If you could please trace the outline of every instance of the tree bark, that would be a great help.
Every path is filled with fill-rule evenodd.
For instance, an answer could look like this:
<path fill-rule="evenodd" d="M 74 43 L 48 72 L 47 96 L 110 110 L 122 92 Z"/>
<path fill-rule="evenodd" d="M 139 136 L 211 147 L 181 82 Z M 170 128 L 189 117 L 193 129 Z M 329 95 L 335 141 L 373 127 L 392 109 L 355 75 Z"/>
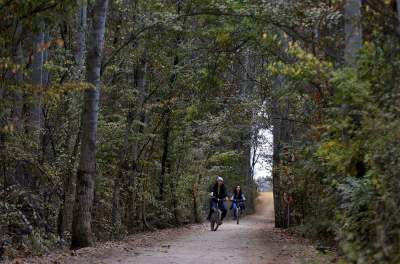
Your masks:
<path fill-rule="evenodd" d="M 108 4 L 108 0 L 96 0 L 93 11 L 88 46 L 88 51 L 86 61 L 86 81 L 94 86 L 92 88 L 85 90 L 83 111 L 82 118 L 82 139 L 79 163 L 77 174 L 77 179 L 76 196 L 74 209 L 71 248 L 80 248 L 93 245 L 93 237 L 91 227 L 94 192 L 94 184 L 96 172 L 96 140 L 98 113 L 100 90 L 100 80 L 101 58 L 104 41 L 105 26 Z"/>
<path fill-rule="evenodd" d="M 59 234 L 63 237 L 66 231 L 71 232 L 72 226 L 73 212 L 76 189 L 76 175 L 74 171 L 75 164 L 81 138 L 81 126 L 80 126 L 70 158 L 70 161 L 64 182 L 64 197 L 62 213 L 62 217 L 60 229 Z M 78 12 L 78 30 L 76 34 L 77 44 L 77 49 L 75 59 L 76 59 L 77 71 L 76 76 L 79 81 L 81 76 L 84 72 L 84 63 L 86 51 L 86 39 L 87 21 L 87 6 L 86 1 L 82 1 L 82 5 Z"/>
<path fill-rule="evenodd" d="M 346 0 L 345 7 L 345 12 L 344 16 L 345 20 L 345 53 L 344 57 L 346 65 L 350 67 L 354 67 L 355 65 L 358 53 L 362 46 L 362 31 L 361 20 L 362 16 L 361 12 L 362 4 L 362 0 Z"/>

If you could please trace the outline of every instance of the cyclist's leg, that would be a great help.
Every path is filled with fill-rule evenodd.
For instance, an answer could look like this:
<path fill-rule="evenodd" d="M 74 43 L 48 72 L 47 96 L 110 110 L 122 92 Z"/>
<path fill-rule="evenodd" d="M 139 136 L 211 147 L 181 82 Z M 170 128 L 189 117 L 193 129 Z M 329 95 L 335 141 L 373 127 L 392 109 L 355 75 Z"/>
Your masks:
<path fill-rule="evenodd" d="M 236 212 L 237 206 L 236 202 L 232 202 L 233 214 L 235 219 L 237 217 Z"/>
<path fill-rule="evenodd" d="M 225 201 L 224 201 L 220 203 L 219 208 L 222 212 L 221 219 L 222 220 L 224 219 L 227 214 L 227 209 Z"/>
<path fill-rule="evenodd" d="M 210 199 L 210 208 L 209 213 L 207 219 L 210 220 L 212 212 L 212 208 L 215 207 L 216 207 L 216 202 L 212 199 Z"/>

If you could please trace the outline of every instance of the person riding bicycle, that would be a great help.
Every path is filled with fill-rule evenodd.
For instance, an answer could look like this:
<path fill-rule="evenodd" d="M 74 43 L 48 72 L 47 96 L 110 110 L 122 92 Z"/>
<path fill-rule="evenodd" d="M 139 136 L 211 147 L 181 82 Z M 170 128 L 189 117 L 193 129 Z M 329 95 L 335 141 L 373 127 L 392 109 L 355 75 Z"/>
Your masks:
<path fill-rule="evenodd" d="M 227 196 L 228 196 L 226 188 L 222 177 L 218 176 L 214 185 L 211 190 L 210 197 L 211 195 L 210 204 L 210 210 L 208 215 L 207 220 L 210 220 L 212 212 L 212 208 L 217 207 L 221 210 L 222 214 L 221 215 L 221 223 L 219 224 L 222 224 L 222 220 L 224 219 L 227 214 L 227 209 L 225 200 L 227 200 Z M 218 202 L 217 198 L 221 200 Z"/>
<path fill-rule="evenodd" d="M 233 210 L 234 219 L 238 218 L 237 217 L 236 212 L 237 207 L 239 206 L 242 211 L 245 209 L 245 205 L 244 204 L 245 198 L 244 194 L 243 194 L 240 186 L 239 185 L 234 188 L 233 193 L 231 197 L 232 204 L 230 209 Z"/>

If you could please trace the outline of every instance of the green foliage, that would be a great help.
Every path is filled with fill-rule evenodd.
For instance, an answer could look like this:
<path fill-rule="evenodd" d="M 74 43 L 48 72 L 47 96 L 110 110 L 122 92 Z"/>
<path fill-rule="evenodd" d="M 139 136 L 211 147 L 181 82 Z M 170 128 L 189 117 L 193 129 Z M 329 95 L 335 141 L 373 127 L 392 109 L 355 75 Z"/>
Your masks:
<path fill-rule="evenodd" d="M 95 194 L 93 229 L 98 239 L 121 238 L 130 232 L 200 221 L 208 206 L 207 191 L 217 175 L 223 175 L 229 188 L 237 184 L 243 184 L 247 194 L 253 195 L 254 185 L 251 181 L 250 155 L 254 134 L 260 128 L 283 127 L 278 136 L 283 139 L 274 158 L 280 162 L 273 167 L 280 177 L 281 191 L 293 194 L 294 200 L 293 220 L 298 232 L 317 238 L 323 238 L 340 247 L 348 261 L 355 263 L 400 263 L 399 167 L 400 139 L 399 103 L 400 49 L 395 23 L 395 13 L 389 8 L 390 0 L 377 8 L 372 1 L 364 1 L 363 21 L 365 40 L 356 65 L 342 67 L 343 31 L 343 1 L 298 0 L 294 1 L 255 1 L 225 0 L 165 1 L 151 0 L 146 1 L 113 1 L 109 8 L 102 66 L 102 79 L 97 141 L 97 172 Z M 75 37 L 78 32 L 77 13 L 81 1 L 18 0 L 2 2 L 0 10 L 0 165 L 2 190 L 0 208 L 1 242 L 7 242 L 7 250 L 24 248 L 42 254 L 58 243 L 58 231 L 68 179 L 75 175 L 79 153 L 83 90 L 92 89 L 84 80 L 84 70 L 74 60 L 80 45 Z M 48 34 L 48 39 L 38 49 L 48 54 L 42 70 L 50 75 L 49 82 L 40 86 L 31 85 L 33 42 L 32 36 L 41 30 Z M 31 107 L 40 104 L 44 122 L 36 132 L 30 132 Z M 291 130 L 285 124 L 294 125 Z"/>
<path fill-rule="evenodd" d="M 399 250 L 400 245 L 399 234 L 400 216 L 394 206 L 399 202 L 398 178 L 399 165 L 399 112 L 390 98 L 398 98 L 398 86 L 393 84 L 399 81 L 397 76 L 393 74 L 400 58 L 396 56 L 389 57 L 388 54 L 400 48 L 389 38 L 383 43 L 367 42 L 360 54 L 357 67 L 332 69 L 322 75 L 312 70 L 313 61 L 307 57 L 295 56 L 300 62 L 293 66 L 289 64 L 282 65 L 280 73 L 284 72 L 288 79 L 287 85 L 298 86 L 298 76 L 312 81 L 329 78 L 329 89 L 333 89 L 333 95 L 317 101 L 317 108 L 309 114 L 316 116 L 315 124 L 301 125 L 301 138 L 289 146 L 292 152 L 296 153 L 296 160 L 279 166 L 282 173 L 289 171 L 294 175 L 295 181 L 286 181 L 287 187 L 297 198 L 297 221 L 302 224 L 297 230 L 302 233 L 307 233 L 319 238 L 335 239 L 345 254 L 347 260 L 353 263 L 398 263 L 400 259 Z M 315 97 L 309 97 L 303 104 L 312 103 Z"/>

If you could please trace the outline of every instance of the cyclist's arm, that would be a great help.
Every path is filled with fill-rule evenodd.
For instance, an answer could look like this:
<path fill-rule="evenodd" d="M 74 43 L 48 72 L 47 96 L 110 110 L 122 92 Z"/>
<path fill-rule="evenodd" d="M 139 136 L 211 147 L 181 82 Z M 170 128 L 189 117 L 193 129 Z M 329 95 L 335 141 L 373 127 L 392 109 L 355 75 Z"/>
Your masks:
<path fill-rule="evenodd" d="M 225 188 L 223 195 L 223 197 L 224 195 L 223 200 L 228 200 L 228 194 Z"/>

